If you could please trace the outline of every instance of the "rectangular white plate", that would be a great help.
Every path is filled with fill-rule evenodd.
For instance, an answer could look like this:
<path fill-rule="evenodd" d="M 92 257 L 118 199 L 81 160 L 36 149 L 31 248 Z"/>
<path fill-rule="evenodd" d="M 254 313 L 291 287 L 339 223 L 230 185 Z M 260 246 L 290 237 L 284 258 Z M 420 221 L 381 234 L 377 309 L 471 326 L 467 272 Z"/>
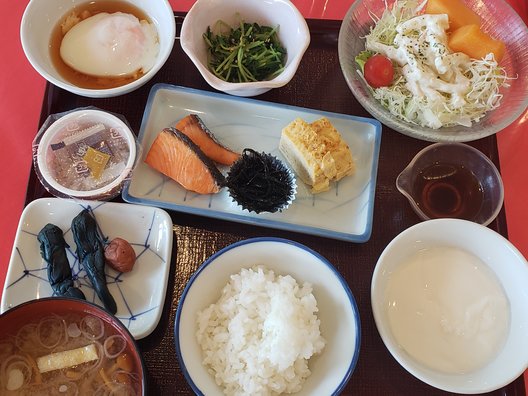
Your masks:
<path fill-rule="evenodd" d="M 172 249 L 172 220 L 164 210 L 158 208 L 121 203 L 90 201 L 77 201 L 55 198 L 43 198 L 31 202 L 23 211 L 16 235 L 3 292 L 1 308 L 2 313 L 13 307 L 29 300 L 52 296 L 53 292 L 48 280 L 46 263 L 40 255 L 40 244 L 37 238 L 38 233 L 46 224 L 51 223 L 61 228 L 64 234 L 64 238 L 69 247 L 66 251 L 71 267 L 75 285 L 80 288 L 88 300 L 102 306 L 102 302 L 97 297 L 84 269 L 80 266 L 75 254 L 76 247 L 71 230 L 71 223 L 74 217 L 87 207 L 94 215 L 103 237 L 110 239 L 119 237 L 128 241 L 135 250 L 137 258 L 132 271 L 125 273 L 119 273 L 106 265 L 107 285 L 118 307 L 116 315 L 136 339 L 144 338 L 155 329 L 161 316 L 166 292 Z"/>
<path fill-rule="evenodd" d="M 151 90 L 146 107 L 139 135 L 139 142 L 142 147 L 142 155 L 128 185 L 123 190 L 123 199 L 129 202 L 158 206 L 173 210 L 239 222 L 357 242 L 366 242 L 371 235 L 374 198 L 381 133 L 381 125 L 378 120 L 272 103 L 164 84 L 156 84 Z M 177 121 L 191 113 L 197 114 L 222 144 L 240 153 L 245 147 L 272 154 L 288 164 L 277 148 L 282 129 L 297 117 L 311 122 L 324 116 L 328 118 L 350 146 L 356 165 L 356 173 L 334 184 L 329 191 L 313 195 L 302 181 L 297 180 L 297 195 L 292 204 L 283 212 L 258 214 L 244 210 L 233 201 L 225 189 L 215 195 L 200 195 L 186 190 L 178 184 L 146 165 L 143 161 L 155 138 L 163 128 L 174 126 Z M 220 167 L 223 173 L 227 172 L 227 167 Z"/>

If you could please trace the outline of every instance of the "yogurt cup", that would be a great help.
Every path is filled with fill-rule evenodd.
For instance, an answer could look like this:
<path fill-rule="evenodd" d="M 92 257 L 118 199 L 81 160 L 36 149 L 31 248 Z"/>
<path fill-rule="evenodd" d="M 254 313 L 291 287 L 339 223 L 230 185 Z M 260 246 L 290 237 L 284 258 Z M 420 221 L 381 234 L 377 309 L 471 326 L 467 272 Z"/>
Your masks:
<path fill-rule="evenodd" d="M 78 109 L 63 115 L 48 126 L 47 121 L 34 142 L 33 149 L 33 159 L 36 172 L 41 182 L 50 193 L 58 197 L 69 198 L 105 200 L 113 198 L 120 193 L 123 183 L 129 178 L 134 166 L 137 152 L 135 137 L 127 124 L 117 116 L 98 109 Z"/>

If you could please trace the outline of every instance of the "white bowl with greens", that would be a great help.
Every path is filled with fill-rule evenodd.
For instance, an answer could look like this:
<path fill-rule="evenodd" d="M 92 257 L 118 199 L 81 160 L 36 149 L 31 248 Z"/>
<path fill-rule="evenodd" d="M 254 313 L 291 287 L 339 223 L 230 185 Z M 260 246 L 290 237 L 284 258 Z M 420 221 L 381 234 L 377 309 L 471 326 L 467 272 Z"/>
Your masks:
<path fill-rule="evenodd" d="M 246 97 L 259 95 L 271 89 L 284 86 L 292 79 L 310 42 L 310 35 L 305 19 L 289 0 L 197 0 L 185 17 L 180 36 L 180 40 L 183 50 L 190 58 L 208 84 L 215 89 L 233 95 Z M 218 56 L 212 57 L 208 48 L 218 50 L 222 39 L 230 40 L 233 49 L 225 52 L 225 57 Z M 246 42 L 252 42 L 249 46 L 240 46 L 239 33 Z M 238 32 L 234 32 L 242 25 L 255 23 L 259 25 L 250 27 L 246 25 Z M 282 48 L 286 53 L 281 56 Z M 214 51 L 217 56 L 220 51 Z"/>
<path fill-rule="evenodd" d="M 500 105 L 494 109 L 492 105 L 484 116 L 478 120 L 473 120 L 470 126 L 464 126 L 456 123 L 461 122 L 467 124 L 462 118 L 454 119 L 443 119 L 442 127 L 425 126 L 415 122 L 414 116 L 418 112 L 427 113 L 431 107 L 428 103 L 420 103 L 416 94 L 405 95 L 398 100 L 395 95 L 388 98 L 390 91 L 384 96 L 385 106 L 379 101 L 380 96 L 365 80 L 361 67 L 356 61 L 356 57 L 366 49 L 366 38 L 387 7 L 391 9 L 395 3 L 401 5 L 403 0 L 357 0 L 352 4 L 342 23 L 338 40 L 338 49 L 340 65 L 347 83 L 359 103 L 372 115 L 390 128 L 403 134 L 427 141 L 460 142 L 476 140 L 496 133 L 514 122 L 528 107 L 528 55 L 524 44 L 528 39 L 528 30 L 524 22 L 504 0 L 468 0 L 463 2 L 480 17 L 482 30 L 494 38 L 503 41 L 505 45 L 505 53 L 497 66 L 503 69 L 508 77 L 505 82 L 508 86 L 502 86 L 495 98 L 500 100 Z M 382 23 L 377 25 L 384 25 L 386 36 L 396 35 L 395 23 Z M 446 97 L 446 109 L 452 102 L 448 95 L 441 94 Z M 472 81 L 469 85 L 472 93 L 477 86 Z M 397 67 L 395 67 L 395 77 L 393 83 L 397 80 Z M 418 1 L 406 1 L 409 6 Z M 392 93 L 398 93 L 391 84 Z M 444 115 L 450 115 L 448 110 Z M 401 22 L 397 16 L 395 20 Z"/>

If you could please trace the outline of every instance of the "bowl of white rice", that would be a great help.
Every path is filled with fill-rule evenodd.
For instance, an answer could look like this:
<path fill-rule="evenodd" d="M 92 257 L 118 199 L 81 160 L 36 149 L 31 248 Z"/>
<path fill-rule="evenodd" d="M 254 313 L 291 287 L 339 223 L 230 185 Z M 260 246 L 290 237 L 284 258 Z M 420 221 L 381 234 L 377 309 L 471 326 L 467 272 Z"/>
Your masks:
<path fill-rule="evenodd" d="M 267 237 L 244 240 L 228 246 L 213 255 L 202 264 L 187 284 L 178 306 L 175 323 L 175 346 L 181 369 L 192 390 L 198 395 L 262 395 L 288 393 L 299 395 L 337 395 L 344 389 L 354 370 L 358 359 L 360 346 L 360 319 L 355 299 L 346 282 L 332 264 L 316 252 L 298 243 L 284 239 Z"/>

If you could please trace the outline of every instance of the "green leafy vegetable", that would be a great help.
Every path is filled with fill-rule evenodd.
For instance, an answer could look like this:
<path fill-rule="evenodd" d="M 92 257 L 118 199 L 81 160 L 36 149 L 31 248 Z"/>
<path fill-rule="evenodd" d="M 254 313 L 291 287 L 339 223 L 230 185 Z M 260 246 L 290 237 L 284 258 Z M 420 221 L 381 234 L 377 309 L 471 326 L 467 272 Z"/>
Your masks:
<path fill-rule="evenodd" d="M 208 67 L 216 76 L 225 81 L 232 82 L 252 82 L 272 79 L 283 71 L 286 57 L 286 51 L 279 41 L 277 33 L 278 27 L 273 28 L 253 23 L 240 22 L 239 26 L 235 29 L 228 26 L 220 20 L 217 24 L 228 28 L 226 34 L 215 34 L 209 26 L 203 35 L 208 51 Z"/>
<path fill-rule="evenodd" d="M 363 50 L 365 51 L 361 51 L 355 58 L 356 63 L 358 64 L 360 68 L 362 73 L 364 73 L 364 66 L 367 61 L 373 54 L 371 51 Z"/>
<path fill-rule="evenodd" d="M 97 222 L 91 213 L 88 209 L 84 209 L 72 220 L 71 229 L 75 243 L 77 248 L 76 252 L 79 263 L 83 266 L 96 293 L 108 311 L 114 315 L 117 311 L 117 305 L 107 286 L 105 270 L 105 262 L 103 240 L 99 233 Z"/>
<path fill-rule="evenodd" d="M 41 229 L 37 236 L 37 238 L 40 243 L 40 251 L 41 255 L 47 264 L 47 269 L 48 279 L 53 290 L 56 295 L 82 299 L 86 299 L 85 295 L 79 288 L 75 287 L 69 262 L 67 257 L 66 250 L 69 247 L 64 238 L 62 230 L 54 224 L 49 223 Z"/>

